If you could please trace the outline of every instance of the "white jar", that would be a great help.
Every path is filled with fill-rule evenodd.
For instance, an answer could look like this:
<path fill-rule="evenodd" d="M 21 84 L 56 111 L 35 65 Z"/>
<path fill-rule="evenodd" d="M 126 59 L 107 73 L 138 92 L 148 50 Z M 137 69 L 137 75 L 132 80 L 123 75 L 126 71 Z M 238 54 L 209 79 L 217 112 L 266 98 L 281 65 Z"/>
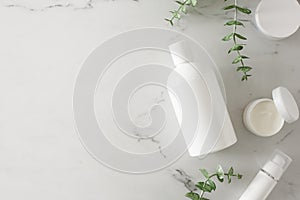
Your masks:
<path fill-rule="evenodd" d="M 300 6 L 297 0 L 261 0 L 256 10 L 255 15 L 255 23 L 260 32 L 268 38 L 277 40 L 286 38 L 290 36 L 295 33 L 298 29 L 300 25 Z"/>
<path fill-rule="evenodd" d="M 282 87 L 278 87 L 272 91 L 272 95 L 273 99 L 264 98 L 255 100 L 251 102 L 247 106 L 244 111 L 243 118 L 244 123 L 247 129 L 253 133 L 259 136 L 266 137 L 274 135 L 280 131 L 283 126 L 285 121 L 289 123 L 295 122 L 299 117 L 299 110 L 296 102 L 292 95 L 286 88 Z"/>

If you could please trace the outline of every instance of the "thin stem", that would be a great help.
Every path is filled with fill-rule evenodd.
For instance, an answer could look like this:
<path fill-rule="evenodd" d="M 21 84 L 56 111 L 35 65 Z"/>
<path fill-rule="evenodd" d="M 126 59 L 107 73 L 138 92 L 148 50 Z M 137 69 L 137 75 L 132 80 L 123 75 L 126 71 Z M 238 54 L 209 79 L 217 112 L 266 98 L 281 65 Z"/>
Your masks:
<path fill-rule="evenodd" d="M 178 13 L 181 11 L 182 11 L 183 7 L 187 5 L 188 5 L 189 0 L 185 0 L 178 8 L 178 9 L 173 12 Z M 173 24 L 173 21 L 176 17 L 177 16 L 173 14 L 173 16 L 168 20 L 172 23 L 170 24 Z"/>
<path fill-rule="evenodd" d="M 204 181 L 204 188 L 205 186 L 210 179 L 216 176 L 219 176 L 217 175 L 219 174 L 215 173 L 211 175 Z M 238 174 L 234 174 L 230 175 L 228 173 L 224 173 L 224 178 L 225 176 L 238 177 Z M 204 195 L 205 191 L 201 190 L 200 197 L 201 199 Z"/>
<path fill-rule="evenodd" d="M 205 180 L 204 185 L 205 186 L 207 184 L 208 180 L 215 176 L 217 176 L 217 173 L 215 173 L 211 175 Z M 205 192 L 206 191 L 201 190 L 201 191 L 200 197 L 204 197 L 203 196 Z"/>
<path fill-rule="evenodd" d="M 237 5 L 238 7 L 238 3 L 237 1 L 239 0 L 234 0 L 234 6 L 235 4 L 234 13 L 234 20 L 237 21 L 238 21 L 238 12 Z M 237 24 L 234 24 L 233 27 L 233 37 L 234 45 L 237 45 L 236 32 L 237 34 Z M 241 62 L 242 67 L 245 67 L 244 61 L 242 57 L 241 56 L 240 50 L 238 50 L 236 51 L 239 57 L 241 57 L 240 64 Z M 243 70 L 243 79 L 247 80 L 248 76 L 247 72 L 244 72 Z"/>

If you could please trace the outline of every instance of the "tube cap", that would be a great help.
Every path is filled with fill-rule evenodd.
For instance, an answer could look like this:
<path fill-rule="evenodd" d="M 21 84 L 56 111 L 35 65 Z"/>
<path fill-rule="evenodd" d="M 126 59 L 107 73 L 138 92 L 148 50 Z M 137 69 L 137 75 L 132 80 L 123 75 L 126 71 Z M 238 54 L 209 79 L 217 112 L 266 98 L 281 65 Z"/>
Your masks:
<path fill-rule="evenodd" d="M 274 103 L 278 111 L 284 120 L 289 123 L 295 122 L 299 117 L 299 110 L 296 102 L 294 98 L 290 92 L 286 88 L 282 87 L 278 87 L 273 90 L 272 93 Z"/>
<path fill-rule="evenodd" d="M 279 180 L 288 167 L 292 161 L 292 159 L 287 155 L 281 151 L 279 150 L 275 150 L 272 155 L 269 161 L 264 165 L 263 170 L 270 174 L 270 175 L 274 177 L 275 180 Z"/>

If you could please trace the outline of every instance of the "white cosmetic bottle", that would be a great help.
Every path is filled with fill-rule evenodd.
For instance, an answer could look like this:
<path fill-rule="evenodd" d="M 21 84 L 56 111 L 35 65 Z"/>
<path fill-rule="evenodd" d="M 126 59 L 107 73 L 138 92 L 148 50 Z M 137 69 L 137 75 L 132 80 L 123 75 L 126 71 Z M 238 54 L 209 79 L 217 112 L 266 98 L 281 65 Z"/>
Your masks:
<path fill-rule="evenodd" d="M 198 110 L 197 116 L 189 115 L 182 116 L 188 121 L 185 125 L 181 125 L 182 118 L 181 113 L 176 111 L 180 110 L 175 100 L 171 98 L 176 115 L 180 125 L 185 140 L 187 145 L 190 156 L 199 156 L 203 157 L 208 154 L 214 152 L 224 149 L 234 144 L 237 140 L 226 105 L 219 82 L 213 69 L 213 63 L 207 53 L 204 49 L 199 49 L 196 56 L 200 57 L 201 61 L 195 62 L 192 49 L 191 44 L 186 41 L 180 41 L 169 46 L 173 62 L 176 67 L 170 75 L 168 79 L 168 87 L 173 89 L 178 95 L 181 91 L 183 98 L 183 104 L 193 110 Z M 198 118 L 197 130 L 195 132 L 191 131 L 189 122 L 196 118 Z M 184 87 L 184 83 L 177 79 L 176 76 L 180 76 L 191 88 L 193 92 L 193 96 L 186 92 L 188 89 Z M 185 102 L 190 102 L 188 98 L 196 98 L 197 105 L 187 103 Z M 184 99 L 188 99 L 187 101 L 184 101 Z"/>
<path fill-rule="evenodd" d="M 292 160 L 291 158 L 282 152 L 278 150 L 275 150 L 271 158 L 258 173 L 247 188 L 245 192 L 242 195 L 239 200 L 265 200 L 269 195 L 280 179 L 281 177 L 288 167 Z"/>

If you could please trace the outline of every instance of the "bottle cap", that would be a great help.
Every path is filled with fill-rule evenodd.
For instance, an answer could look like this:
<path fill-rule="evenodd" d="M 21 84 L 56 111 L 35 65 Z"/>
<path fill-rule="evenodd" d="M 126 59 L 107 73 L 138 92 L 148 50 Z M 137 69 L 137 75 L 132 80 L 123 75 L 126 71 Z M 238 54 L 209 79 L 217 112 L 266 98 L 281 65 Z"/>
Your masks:
<path fill-rule="evenodd" d="M 275 150 L 272 155 L 269 161 L 264 165 L 263 170 L 270 174 L 274 179 L 278 181 L 286 170 L 290 164 L 292 160 L 290 157 L 281 151 L 279 150 Z"/>
<path fill-rule="evenodd" d="M 282 87 L 278 87 L 272 91 L 273 100 L 277 110 L 285 121 L 289 123 L 295 122 L 299 117 L 299 110 L 296 102 L 294 98 L 290 92 L 286 88 Z"/>
<path fill-rule="evenodd" d="M 188 42 L 184 40 L 185 41 L 181 41 L 171 44 L 169 47 L 169 48 L 172 58 L 174 65 L 176 66 L 179 64 L 190 62 L 194 61 L 193 60 L 193 56 L 189 46 Z"/>

